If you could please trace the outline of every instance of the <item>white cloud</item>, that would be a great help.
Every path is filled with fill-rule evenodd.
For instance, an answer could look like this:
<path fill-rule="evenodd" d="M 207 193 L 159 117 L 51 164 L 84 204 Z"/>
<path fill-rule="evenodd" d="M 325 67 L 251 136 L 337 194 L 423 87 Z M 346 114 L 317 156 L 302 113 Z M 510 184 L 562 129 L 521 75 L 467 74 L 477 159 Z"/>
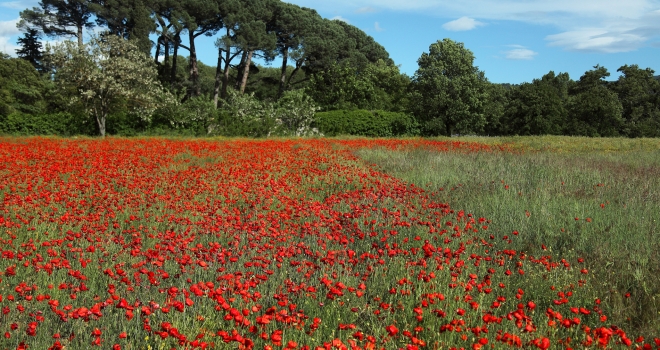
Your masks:
<path fill-rule="evenodd" d="M 2 2 L 0 3 L 0 7 L 3 7 L 16 10 L 23 10 L 29 8 L 34 7 L 38 5 L 38 1 L 34 0 L 28 0 L 30 1 L 23 0 L 21 1 L 10 1 Z"/>
<path fill-rule="evenodd" d="M 20 32 L 16 26 L 19 20 L 19 18 L 16 19 L 7 21 L 0 21 L 0 36 L 5 37 L 7 37 L 19 34 Z"/>
<path fill-rule="evenodd" d="M 509 45 L 514 48 L 505 52 L 506 59 L 513 60 L 532 60 L 538 53 L 532 50 L 526 48 L 520 45 Z"/>
<path fill-rule="evenodd" d="M 478 18 L 483 21 L 504 20 L 523 22 L 536 25 L 540 24 L 549 25 L 555 28 L 555 33 L 546 37 L 549 45 L 575 51 L 602 52 L 621 52 L 634 50 L 660 41 L 660 0 L 473 0 L 347 0 L 335 0 L 331 2 L 319 2 L 315 0 L 286 0 L 301 5 L 341 13 L 353 12 L 357 9 L 375 7 L 383 10 L 413 12 L 445 18 L 460 18 L 445 24 L 447 30 L 464 30 L 475 29 L 469 25 L 473 18 Z"/>
<path fill-rule="evenodd" d="M 610 21 L 600 26 L 584 27 L 579 27 L 563 32 L 557 34 L 549 35 L 546 38 L 550 46 L 558 46 L 570 51 L 612 53 L 633 51 L 643 46 L 647 42 L 660 37 L 660 10 L 655 10 L 644 14 L 636 19 L 627 19 L 616 21 Z M 653 46 L 653 43 L 648 44 Z"/>
<path fill-rule="evenodd" d="M 348 23 L 350 23 L 348 19 L 344 18 L 343 17 L 338 15 L 339 16 L 336 16 L 330 19 L 333 20 L 337 20 L 342 21 Z"/>
<path fill-rule="evenodd" d="M 385 30 L 380 26 L 379 22 L 375 22 L 374 27 L 374 28 L 377 32 L 381 32 Z"/>
<path fill-rule="evenodd" d="M 8 21 L 0 21 L 0 51 L 10 55 L 15 56 L 15 50 L 19 48 L 16 44 L 12 38 L 21 32 L 16 28 L 16 24 L 19 19 L 15 19 Z"/>
<path fill-rule="evenodd" d="M 475 20 L 475 19 L 467 17 L 462 17 L 460 18 L 446 23 L 442 25 L 443 28 L 450 31 L 464 31 L 471 30 L 479 26 L 486 25 L 483 23 Z"/>
<path fill-rule="evenodd" d="M 365 7 L 357 8 L 359 9 L 355 10 L 355 13 L 372 13 L 377 11 L 374 7 L 366 6 Z"/>
<path fill-rule="evenodd" d="M 16 56 L 16 50 L 20 48 L 16 44 L 9 42 L 9 41 L 7 37 L 0 37 L 0 51 L 1 51 L 11 56 Z"/>

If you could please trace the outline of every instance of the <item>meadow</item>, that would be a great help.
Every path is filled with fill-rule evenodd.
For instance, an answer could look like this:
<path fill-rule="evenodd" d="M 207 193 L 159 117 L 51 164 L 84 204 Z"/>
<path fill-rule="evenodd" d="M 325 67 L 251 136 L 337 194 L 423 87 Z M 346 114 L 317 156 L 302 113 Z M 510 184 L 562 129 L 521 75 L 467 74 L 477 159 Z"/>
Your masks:
<path fill-rule="evenodd" d="M 660 141 L 648 140 L 560 138 L 376 139 L 310 139 L 254 140 L 2 138 L 0 146 L 0 349 L 77 349 L 95 347 L 110 349 L 354 349 L 619 348 L 660 349 L 658 228 L 660 193 Z"/>

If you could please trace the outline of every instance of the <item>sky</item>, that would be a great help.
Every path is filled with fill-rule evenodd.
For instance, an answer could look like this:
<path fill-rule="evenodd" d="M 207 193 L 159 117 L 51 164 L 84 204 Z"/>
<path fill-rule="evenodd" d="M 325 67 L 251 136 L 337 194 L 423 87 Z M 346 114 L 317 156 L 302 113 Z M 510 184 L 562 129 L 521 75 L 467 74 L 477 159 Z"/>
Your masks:
<path fill-rule="evenodd" d="M 491 82 L 517 84 L 539 78 L 550 71 L 567 73 L 575 80 L 599 63 L 611 72 L 610 81 L 618 77 L 617 69 L 626 64 L 636 64 L 643 68 L 650 68 L 660 75 L 660 0 L 334 0 L 330 1 L 312 0 L 287 0 L 297 5 L 316 9 L 323 17 L 345 21 L 363 30 L 385 48 L 403 73 L 413 76 L 417 67 L 417 60 L 434 42 L 447 38 L 461 43 L 475 54 L 475 63 Z M 15 27 L 21 10 L 38 5 L 36 0 L 0 1 L 0 50 L 15 56 L 16 40 L 21 34 Z M 200 60 L 209 65 L 215 65 L 218 53 L 213 44 L 214 38 L 200 37 L 197 47 Z"/>

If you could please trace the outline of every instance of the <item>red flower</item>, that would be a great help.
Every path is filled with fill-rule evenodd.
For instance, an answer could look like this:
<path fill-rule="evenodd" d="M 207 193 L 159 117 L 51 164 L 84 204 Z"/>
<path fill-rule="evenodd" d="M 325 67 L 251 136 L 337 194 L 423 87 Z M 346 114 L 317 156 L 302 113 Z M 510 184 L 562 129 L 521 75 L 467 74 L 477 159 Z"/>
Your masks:
<path fill-rule="evenodd" d="M 391 336 L 395 336 L 399 331 L 397 327 L 393 325 L 388 325 L 390 326 L 386 326 L 386 330 L 389 335 Z"/>

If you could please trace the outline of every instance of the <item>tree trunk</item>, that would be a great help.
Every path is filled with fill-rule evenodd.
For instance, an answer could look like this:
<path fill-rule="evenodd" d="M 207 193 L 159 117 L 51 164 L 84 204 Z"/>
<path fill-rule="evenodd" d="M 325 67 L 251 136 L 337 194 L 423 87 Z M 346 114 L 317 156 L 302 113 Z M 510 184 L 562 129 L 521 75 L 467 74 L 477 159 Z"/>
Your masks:
<path fill-rule="evenodd" d="M 99 127 L 100 136 L 104 138 L 106 133 L 106 112 L 101 112 L 99 116 L 98 114 L 96 117 L 97 123 Z"/>
<path fill-rule="evenodd" d="M 77 30 L 77 35 L 78 46 L 82 51 L 83 45 L 83 27 L 82 25 L 78 25 Z"/>
<path fill-rule="evenodd" d="M 244 50 L 242 52 L 241 59 L 238 65 L 237 74 L 235 81 L 235 89 L 238 90 L 240 89 L 241 79 L 243 75 L 244 68 L 244 64 L 247 56 L 247 52 L 248 51 Z"/>
<path fill-rule="evenodd" d="M 192 89 L 189 94 L 191 96 L 201 96 L 201 88 L 199 82 L 199 74 L 196 53 L 195 44 L 194 42 L 195 38 L 194 31 L 189 29 L 189 45 L 190 50 L 189 61 L 189 71 L 192 87 Z"/>
<path fill-rule="evenodd" d="M 159 64 L 159 60 L 158 59 L 160 54 L 161 44 L 161 39 L 164 37 L 162 36 L 158 38 L 157 43 L 154 59 L 154 61 L 157 65 Z"/>
<path fill-rule="evenodd" d="M 286 72 L 288 57 L 288 47 L 285 47 L 283 53 L 282 51 L 283 59 L 281 69 L 280 83 L 278 95 L 278 99 L 282 96 L 286 88 L 286 83 L 287 79 L 286 78 Z"/>
<path fill-rule="evenodd" d="M 221 63 L 222 65 L 222 48 L 218 48 L 218 58 L 217 62 L 215 79 L 214 92 L 213 99 L 215 107 L 218 108 L 218 103 L 220 92 L 221 87 L 224 86 L 224 81 L 223 77 Z"/>
<path fill-rule="evenodd" d="M 230 49 L 226 50 L 225 63 L 224 69 L 223 72 L 222 84 L 221 99 L 225 99 L 227 95 L 227 89 L 229 84 L 229 80 L 230 62 L 231 58 Z"/>
<path fill-rule="evenodd" d="M 170 75 L 170 84 L 171 88 L 174 88 L 174 85 L 176 81 L 177 59 L 180 40 L 179 32 L 177 32 L 173 42 L 174 47 L 171 70 Z"/>
<path fill-rule="evenodd" d="M 244 93 L 248 78 L 251 61 L 253 54 L 254 50 L 249 50 L 248 53 L 244 68 L 243 75 L 241 83 L 240 91 L 242 95 Z"/>
<path fill-rule="evenodd" d="M 169 61 L 169 47 L 170 49 L 169 43 L 169 39 L 166 37 L 165 36 L 163 45 L 164 47 L 164 60 L 163 62 L 165 63 Z"/>

